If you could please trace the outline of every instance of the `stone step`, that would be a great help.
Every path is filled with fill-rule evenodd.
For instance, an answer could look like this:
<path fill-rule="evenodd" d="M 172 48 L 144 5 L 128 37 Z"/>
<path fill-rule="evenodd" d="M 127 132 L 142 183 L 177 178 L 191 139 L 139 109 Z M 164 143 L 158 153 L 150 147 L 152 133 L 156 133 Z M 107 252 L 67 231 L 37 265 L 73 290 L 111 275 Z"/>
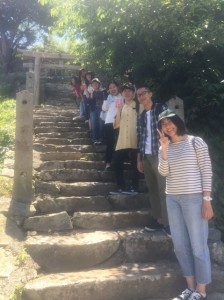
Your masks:
<path fill-rule="evenodd" d="M 35 188 L 36 194 L 46 194 L 58 196 L 89 196 L 108 195 L 110 191 L 114 190 L 116 187 L 115 183 L 110 183 L 88 182 L 67 183 L 55 182 L 44 182 L 36 179 L 35 184 Z"/>
<path fill-rule="evenodd" d="M 67 116 L 58 115 L 58 113 L 56 113 L 52 115 L 42 115 L 36 116 L 34 115 L 33 119 L 33 123 L 34 127 L 39 126 L 44 122 L 49 122 L 49 118 L 54 124 L 58 124 L 58 122 L 68 122 L 75 125 L 76 124 L 80 126 L 84 126 L 84 122 L 80 120 L 73 121 L 72 119 L 75 113 L 71 113 Z"/>
<path fill-rule="evenodd" d="M 180 274 L 177 264 L 165 261 L 157 263 L 139 264 L 125 264 L 116 268 L 111 268 L 106 270 L 102 269 L 89 270 L 84 272 L 62 273 L 51 275 L 43 275 L 36 279 L 25 285 L 24 291 L 22 296 L 24 300 L 35 300 L 39 299 L 44 300 L 75 300 L 73 299 L 82 300 L 115 300 L 142 300 L 147 298 L 151 299 L 158 297 L 164 298 L 176 296 L 184 286 L 184 282 Z"/>
<path fill-rule="evenodd" d="M 86 132 L 55 132 L 37 133 L 35 135 L 36 138 L 44 138 L 42 137 L 49 138 L 66 138 L 70 139 L 81 138 L 89 138 L 90 135 L 87 129 L 86 128 Z"/>
<path fill-rule="evenodd" d="M 37 196 L 34 205 L 38 213 L 46 213 L 66 211 L 69 213 L 73 212 L 92 211 L 125 211 L 143 209 L 149 207 L 149 198 L 147 193 L 141 193 L 137 195 L 118 195 L 96 196 L 85 196 L 77 197 L 79 196 L 67 197 L 58 197 L 54 198 L 49 195 L 45 194 L 43 198 Z"/>
<path fill-rule="evenodd" d="M 75 138 L 52 138 L 42 137 L 40 138 L 36 138 L 35 141 L 37 143 L 45 144 L 58 145 L 90 145 L 91 143 L 91 142 L 90 138 L 81 138 L 83 137 Z"/>
<path fill-rule="evenodd" d="M 86 153 L 90 153 L 94 151 L 94 147 L 91 145 L 63 145 L 45 144 L 33 142 L 33 148 L 35 151 L 42 152 L 77 152 Z M 100 148 L 98 148 L 98 151 L 100 151 Z"/>
<path fill-rule="evenodd" d="M 108 182 L 115 181 L 115 176 L 114 172 L 110 171 L 99 170 L 89 169 L 84 170 L 82 169 L 57 169 L 53 170 L 41 171 L 38 177 L 40 180 L 49 182 L 50 181 L 72 182 L 81 182 L 86 181 L 90 182 L 93 181 Z M 130 172 L 125 172 L 125 178 L 130 177 Z"/>
<path fill-rule="evenodd" d="M 35 182 L 35 188 L 36 194 L 47 194 L 57 196 L 55 197 L 62 196 L 92 196 L 105 195 L 109 195 L 109 191 L 110 192 L 116 189 L 116 184 L 113 182 L 81 182 L 63 183 L 58 181 L 52 182 L 46 182 L 36 179 Z M 139 190 L 142 194 L 143 193 L 147 192 L 147 188 L 144 180 L 140 180 L 139 183 Z M 128 180 L 127 183 L 128 185 Z"/>
<path fill-rule="evenodd" d="M 143 210 L 139 211 L 119 212 L 75 212 L 72 219 L 73 227 L 74 229 L 97 230 L 112 230 L 128 228 L 133 227 L 143 227 L 147 225 L 151 219 L 149 210 Z"/>
<path fill-rule="evenodd" d="M 56 169 L 52 170 L 44 170 L 40 172 L 38 177 L 40 180 L 49 182 L 50 181 L 72 182 L 80 182 L 84 181 L 89 182 L 93 181 L 108 182 L 115 182 L 115 175 L 114 171 L 110 171 L 93 169 Z M 130 179 L 131 175 L 131 174 L 130 170 L 125 170 L 124 172 L 124 176 L 126 179 Z"/>
<path fill-rule="evenodd" d="M 104 161 L 105 154 L 103 153 L 90 153 L 72 152 L 47 152 L 43 153 L 40 153 L 40 160 L 45 161 L 61 161 L 74 160 L 93 161 Z"/>
<path fill-rule="evenodd" d="M 106 267 L 119 265 L 125 262 L 139 262 L 158 261 L 163 258 L 172 259 L 174 258 L 172 242 L 162 231 L 151 233 L 147 233 L 142 229 L 137 228 L 123 231 L 103 231 L 83 232 L 79 231 L 61 234 L 47 235 L 41 235 L 29 236 L 25 243 L 25 247 L 31 256 L 41 268 L 44 272 L 60 272 L 75 271 L 93 267 L 98 265 Z"/>
<path fill-rule="evenodd" d="M 105 168 L 105 163 L 101 161 L 94 161 L 74 160 L 69 160 L 67 161 L 49 161 L 43 162 L 37 167 L 39 168 L 38 171 L 42 170 L 42 171 L 46 170 L 65 169 L 83 169 L 83 170 L 87 169 L 104 170 Z"/>
<path fill-rule="evenodd" d="M 37 127 L 49 127 L 47 128 L 56 127 L 64 127 L 81 128 L 85 128 L 84 123 L 85 122 L 76 122 L 72 121 L 72 119 L 69 121 L 56 121 L 58 122 L 54 121 L 53 122 L 51 121 L 44 121 L 40 122 L 39 126 Z"/>
<path fill-rule="evenodd" d="M 131 228 L 140 227 L 144 228 L 151 220 L 151 218 L 149 210 L 138 210 L 140 211 L 113 212 L 115 211 L 105 212 L 75 212 L 71 218 L 67 212 L 63 211 L 58 213 L 53 213 L 42 215 L 37 215 L 26 218 L 24 222 L 23 227 L 26 231 L 47 232 L 51 231 L 56 232 L 60 232 L 68 230 L 76 229 L 91 230 L 115 230 L 127 228 Z"/>
<path fill-rule="evenodd" d="M 70 127 L 72 126 L 64 127 L 55 126 L 47 127 L 43 126 L 45 127 L 43 127 L 39 126 L 41 127 L 36 127 L 34 128 L 34 132 L 35 134 L 40 133 L 56 132 L 60 133 L 65 132 L 86 132 L 87 129 L 84 127 Z"/>
<path fill-rule="evenodd" d="M 78 112 L 78 109 L 73 106 L 69 106 L 65 107 L 55 106 L 46 105 L 42 108 L 40 107 L 35 109 L 34 112 L 34 117 L 38 116 L 42 117 L 47 116 L 56 116 L 54 117 L 63 116 L 68 117 L 74 113 L 74 112 Z"/>
<path fill-rule="evenodd" d="M 185 287 L 185 283 L 180 273 L 179 267 L 177 263 L 164 260 L 160 262 L 143 264 L 125 264 L 121 266 L 107 269 L 97 269 L 78 272 L 63 273 L 47 275 L 43 275 L 36 279 L 26 284 L 22 296 L 22 300 L 75 300 L 73 299 L 82 300 L 141 300 L 171 300 L 181 292 Z M 208 294 L 213 292 L 220 293 L 224 291 L 224 287 L 222 283 L 224 280 L 224 271 L 221 271 L 218 267 L 214 267 L 212 275 L 213 279 L 212 283 L 208 287 Z M 208 297 L 208 299 L 221 300 L 224 298 L 212 298 Z"/>

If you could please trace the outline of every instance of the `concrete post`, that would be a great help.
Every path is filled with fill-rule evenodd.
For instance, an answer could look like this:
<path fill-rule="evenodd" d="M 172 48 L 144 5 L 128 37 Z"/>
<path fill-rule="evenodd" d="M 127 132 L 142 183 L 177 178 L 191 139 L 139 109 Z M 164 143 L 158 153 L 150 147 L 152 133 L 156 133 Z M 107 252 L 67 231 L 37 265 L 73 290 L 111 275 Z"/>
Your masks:
<path fill-rule="evenodd" d="M 173 111 L 184 121 L 184 104 L 183 100 L 176 96 L 172 98 L 167 102 L 168 107 Z"/>
<path fill-rule="evenodd" d="M 32 71 L 28 71 L 30 72 L 26 72 L 26 90 L 32 93 L 34 93 L 34 72 Z"/>
<path fill-rule="evenodd" d="M 21 217 L 25 217 L 29 215 L 29 210 L 33 197 L 32 179 L 33 161 L 33 94 L 25 90 L 17 93 L 16 98 L 16 123 L 15 146 L 14 178 L 13 196 L 10 209 L 10 213 L 15 216 Z"/>
<path fill-rule="evenodd" d="M 34 72 L 34 105 L 39 105 L 39 97 L 40 81 L 40 63 L 41 65 L 40 57 L 35 57 Z"/>

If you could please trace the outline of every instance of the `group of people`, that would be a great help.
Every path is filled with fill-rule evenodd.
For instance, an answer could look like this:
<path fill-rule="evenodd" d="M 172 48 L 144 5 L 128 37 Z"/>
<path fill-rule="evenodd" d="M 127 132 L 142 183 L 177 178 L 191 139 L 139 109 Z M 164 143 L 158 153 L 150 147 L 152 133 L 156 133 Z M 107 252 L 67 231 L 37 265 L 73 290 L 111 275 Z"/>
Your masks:
<path fill-rule="evenodd" d="M 188 134 L 183 120 L 174 112 L 167 108 L 166 104 L 153 102 L 153 94 L 149 87 L 145 85 L 137 87 L 129 82 L 122 85 L 120 89 L 115 80 L 109 82 L 107 90 L 103 89 L 98 78 L 92 78 L 91 83 L 85 83 L 82 88 L 83 96 L 80 105 L 80 117 L 88 121 L 92 134 L 93 143 L 106 142 L 106 169 L 110 171 L 113 158 L 117 184 L 117 189 L 109 194 L 124 194 L 137 195 L 138 188 L 139 173 L 143 173 L 149 190 L 149 198 L 152 216 L 151 221 L 144 229 L 150 232 L 161 230 L 165 231 L 172 239 L 176 256 L 180 265 L 188 287 L 178 296 L 174 300 L 206 300 L 206 285 L 211 282 L 211 267 L 209 251 L 207 244 L 208 234 L 208 220 L 213 217 L 213 211 L 211 203 L 212 177 L 212 169 L 207 144 L 200 138 Z M 131 184 L 126 186 L 123 169 L 124 163 L 128 158 L 131 163 Z M 81 108 L 84 101 L 84 110 Z"/>

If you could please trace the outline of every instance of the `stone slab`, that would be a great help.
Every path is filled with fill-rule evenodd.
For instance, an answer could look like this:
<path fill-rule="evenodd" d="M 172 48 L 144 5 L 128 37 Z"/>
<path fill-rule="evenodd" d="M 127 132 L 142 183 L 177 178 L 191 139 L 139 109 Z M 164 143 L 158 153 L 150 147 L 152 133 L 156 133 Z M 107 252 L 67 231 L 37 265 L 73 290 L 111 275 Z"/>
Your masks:
<path fill-rule="evenodd" d="M 26 240 L 25 245 L 28 252 L 34 260 L 43 270 L 53 272 L 77 270 L 88 268 L 95 266 L 107 260 L 116 253 L 120 245 L 120 240 L 118 234 L 115 232 L 106 232 L 97 231 L 89 233 L 74 233 L 73 235 L 55 236 L 43 236 L 39 235 L 35 236 L 31 236 Z"/>
<path fill-rule="evenodd" d="M 43 215 L 39 216 L 36 216 L 28 218 L 24 221 L 23 227 L 25 230 L 36 231 L 43 231 L 47 232 L 52 231 L 61 231 L 72 230 L 73 228 L 70 216 L 65 212 L 59 212 L 61 213 Z"/>

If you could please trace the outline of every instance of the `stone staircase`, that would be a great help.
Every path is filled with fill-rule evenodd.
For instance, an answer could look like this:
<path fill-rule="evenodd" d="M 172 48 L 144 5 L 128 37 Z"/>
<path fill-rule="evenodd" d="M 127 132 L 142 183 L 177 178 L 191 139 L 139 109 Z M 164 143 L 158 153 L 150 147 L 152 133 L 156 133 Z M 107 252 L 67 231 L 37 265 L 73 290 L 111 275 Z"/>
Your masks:
<path fill-rule="evenodd" d="M 113 172 L 104 171 L 104 146 L 92 146 L 90 140 L 87 129 L 82 122 L 72 122 L 74 108 L 66 102 L 66 106 L 47 106 L 37 108 L 34 113 L 34 154 L 35 200 L 34 205 L 36 209 L 35 215 L 25 220 L 24 225 L 27 235 L 25 246 L 28 252 L 40 267 L 38 277 L 25 285 L 22 300 L 122 300 L 171 299 L 179 293 L 185 285 L 180 272 L 179 267 L 175 259 L 171 240 L 163 232 L 149 233 L 144 232 L 143 228 L 150 221 L 150 210 L 144 180 L 140 183 L 141 193 L 135 196 L 119 195 L 108 196 L 110 190 L 115 188 Z M 224 292 L 224 269 L 217 265 L 213 265 L 213 282 L 209 287 L 210 299 L 221 300 Z M 218 234 L 213 227 L 211 245 L 215 242 L 214 237 Z M 126 176 L 129 175 L 127 164 Z"/>

